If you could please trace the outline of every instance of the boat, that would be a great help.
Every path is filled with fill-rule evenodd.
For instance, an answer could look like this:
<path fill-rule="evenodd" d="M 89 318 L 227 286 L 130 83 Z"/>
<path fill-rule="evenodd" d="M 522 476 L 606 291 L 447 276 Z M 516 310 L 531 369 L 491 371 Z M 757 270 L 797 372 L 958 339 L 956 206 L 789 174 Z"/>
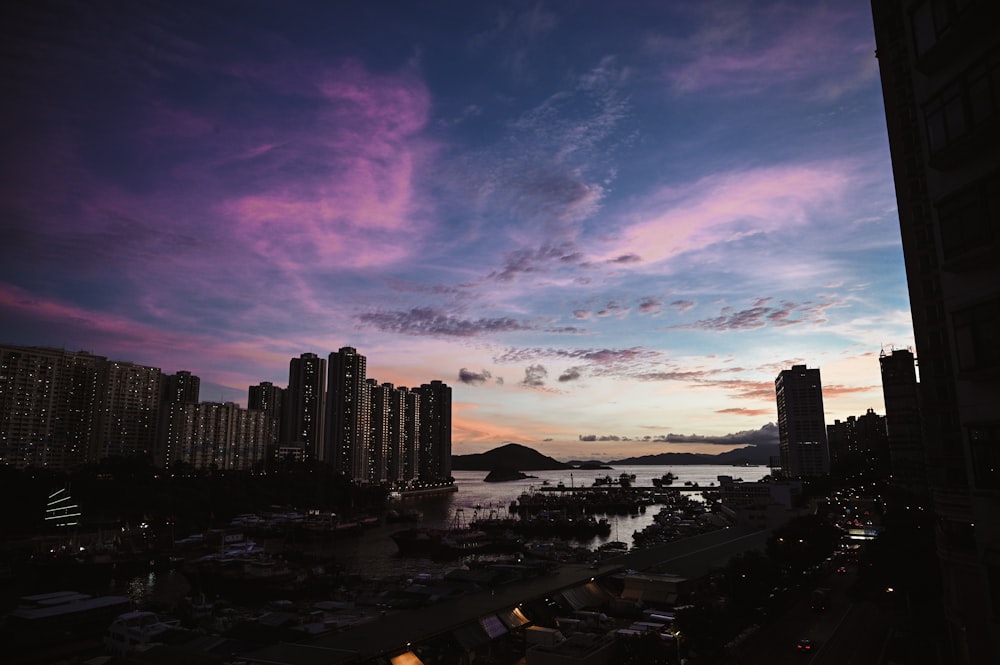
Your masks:
<path fill-rule="evenodd" d="M 668 471 L 668 472 L 664 474 L 658 478 L 653 478 L 652 483 L 654 487 L 661 487 L 668 486 L 672 485 L 676 477 L 672 472 Z"/>
<path fill-rule="evenodd" d="M 116 595 L 97 596 L 70 590 L 65 590 L 20 597 L 16 608 L 7 613 L 4 621 L 9 643 L 5 645 L 5 650 L 12 649 L 16 652 L 22 649 L 30 649 L 37 654 L 38 650 L 100 632 L 113 617 L 128 609 L 131 603 L 129 597 Z"/>
<path fill-rule="evenodd" d="M 627 553 L 629 549 L 629 545 L 625 542 L 615 540 L 617 541 L 609 541 L 602 544 L 597 548 L 598 552 L 610 556 L 614 556 Z"/>
<path fill-rule="evenodd" d="M 171 636 L 187 634 L 191 632 L 181 628 L 180 620 L 161 620 L 155 613 L 147 611 L 132 611 L 117 616 L 106 631 L 103 639 L 106 650 L 111 654 L 117 656 L 124 656 L 130 652 L 153 644 L 174 641 Z"/>
<path fill-rule="evenodd" d="M 491 533 L 471 525 L 462 524 L 463 511 L 460 507 L 456 512 L 452 528 L 441 529 L 417 527 L 398 531 L 391 535 L 399 550 L 399 555 L 432 558 L 452 558 L 475 554 L 497 553 L 518 551 L 521 541 L 509 532 Z"/>
<path fill-rule="evenodd" d="M 456 529 L 412 528 L 394 532 L 391 537 L 398 547 L 400 555 L 433 558 L 450 558 L 470 554 L 486 553 L 492 550 L 493 539 L 485 531 L 466 528 Z"/>

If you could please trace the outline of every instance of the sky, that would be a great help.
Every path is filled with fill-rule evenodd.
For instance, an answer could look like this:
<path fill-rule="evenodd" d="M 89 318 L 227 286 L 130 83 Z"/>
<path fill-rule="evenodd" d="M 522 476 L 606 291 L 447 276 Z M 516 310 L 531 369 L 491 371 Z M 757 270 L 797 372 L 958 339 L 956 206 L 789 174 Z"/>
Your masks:
<path fill-rule="evenodd" d="M 737 0 L 283 2 L 49 2 L 9 2 L 0 14 L 0 343 L 62 347 L 201 376 L 203 400 L 246 402 L 248 386 L 264 381 L 287 385 L 290 358 L 352 346 L 367 357 L 369 377 L 407 387 L 439 379 L 453 387 L 453 454 L 470 454 L 516 441 L 559 459 L 612 459 L 663 452 L 718 452 L 775 438 L 774 378 L 795 363 L 821 368 L 827 424 L 873 410 L 884 415 L 878 360 L 881 350 L 913 347 L 912 333 L 869 2 Z"/>

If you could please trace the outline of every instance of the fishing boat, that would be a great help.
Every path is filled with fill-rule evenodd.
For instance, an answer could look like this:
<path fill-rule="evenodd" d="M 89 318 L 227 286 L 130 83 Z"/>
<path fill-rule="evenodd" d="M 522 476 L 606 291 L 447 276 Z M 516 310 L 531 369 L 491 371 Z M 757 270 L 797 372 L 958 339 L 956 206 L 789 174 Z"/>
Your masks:
<path fill-rule="evenodd" d="M 398 547 L 400 555 L 430 558 L 453 558 L 475 554 L 498 553 L 516 551 L 520 545 L 520 541 L 508 533 L 491 533 L 483 529 L 463 523 L 463 510 L 458 508 L 452 526 L 446 529 L 424 528 L 412 528 L 394 532 L 391 537 Z"/>
<path fill-rule="evenodd" d="M 668 486 L 672 485 L 676 477 L 672 472 L 669 471 L 664 474 L 658 478 L 653 478 L 652 483 L 654 487 L 661 487 Z"/>
<path fill-rule="evenodd" d="M 186 634 L 191 632 L 181 628 L 180 620 L 163 620 L 153 612 L 145 611 L 134 611 L 121 614 L 114 620 L 105 632 L 104 643 L 106 650 L 111 654 L 117 656 L 124 656 L 132 651 L 170 640 L 170 636 Z"/>

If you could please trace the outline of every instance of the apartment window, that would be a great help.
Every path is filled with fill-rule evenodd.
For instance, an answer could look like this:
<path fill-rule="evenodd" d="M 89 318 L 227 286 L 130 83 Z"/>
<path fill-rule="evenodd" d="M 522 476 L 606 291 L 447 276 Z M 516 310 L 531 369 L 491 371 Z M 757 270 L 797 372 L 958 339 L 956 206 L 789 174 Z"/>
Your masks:
<path fill-rule="evenodd" d="M 990 369 L 1000 367 L 1000 332 L 1000 299 L 994 299 L 984 303 L 955 312 L 952 317 L 960 371 L 968 371 Z"/>
<path fill-rule="evenodd" d="M 993 246 L 1000 235 L 1000 173 L 996 173 L 984 179 L 942 201 L 937 207 L 944 259 L 948 261 L 974 250 Z"/>
<path fill-rule="evenodd" d="M 917 55 L 921 56 L 933 47 L 945 34 L 952 26 L 958 17 L 970 6 L 976 4 L 974 0 L 924 0 L 911 13 L 912 28 Z"/>
<path fill-rule="evenodd" d="M 932 154 L 937 153 L 964 136 L 972 129 L 985 125 L 996 117 L 1000 108 L 1000 52 L 994 51 L 963 72 L 958 78 L 929 100 L 923 107 L 929 148 Z"/>

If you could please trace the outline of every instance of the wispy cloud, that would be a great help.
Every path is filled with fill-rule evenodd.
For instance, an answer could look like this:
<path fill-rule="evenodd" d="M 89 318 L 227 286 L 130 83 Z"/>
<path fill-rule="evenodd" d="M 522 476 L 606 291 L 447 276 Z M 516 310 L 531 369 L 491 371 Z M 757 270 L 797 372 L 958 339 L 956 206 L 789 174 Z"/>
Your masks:
<path fill-rule="evenodd" d="M 599 435 L 595 434 L 578 435 L 578 440 L 582 442 L 632 442 L 678 444 L 699 444 L 735 447 L 749 445 L 773 445 L 778 443 L 778 428 L 774 423 L 770 423 L 757 430 L 748 430 L 719 436 L 715 435 L 680 434 L 630 436 L 626 435 L 608 434 Z"/>
<path fill-rule="evenodd" d="M 664 54 L 669 64 L 664 75 L 676 93 L 688 94 L 709 90 L 726 96 L 781 92 L 799 94 L 804 85 L 813 96 L 832 100 L 869 82 L 874 72 L 863 64 L 870 61 L 875 40 L 868 31 L 858 31 L 857 17 L 834 4 L 812 3 L 805 5 L 738 3 L 707 3 L 699 6 L 697 18 L 702 27 L 689 36 L 680 39 L 657 36 L 647 38 L 646 45 L 651 52 Z"/>
<path fill-rule="evenodd" d="M 833 301 L 818 303 L 809 302 L 799 303 L 783 301 L 777 306 L 768 306 L 765 301 L 747 309 L 737 310 L 728 306 L 722 308 L 719 316 L 699 320 L 689 324 L 680 324 L 670 327 L 681 328 L 695 328 L 705 330 L 723 331 L 758 329 L 768 326 L 781 327 L 806 323 L 821 324 L 827 321 L 825 313 L 828 308 L 839 305 Z"/>
<path fill-rule="evenodd" d="M 527 330 L 532 329 L 533 326 L 509 317 L 495 318 L 464 319 L 428 307 L 421 307 L 403 311 L 388 311 L 363 313 L 358 318 L 360 322 L 383 331 L 412 335 L 424 335 L 448 337 L 473 337 L 481 334 Z"/>
<path fill-rule="evenodd" d="M 527 387 L 540 387 L 545 385 L 548 374 L 547 368 L 539 364 L 534 364 L 525 368 L 525 376 L 520 385 Z"/>
<path fill-rule="evenodd" d="M 795 165 L 773 166 L 709 175 L 685 186 L 663 188 L 633 213 L 634 222 L 623 226 L 621 237 L 605 255 L 610 256 L 633 254 L 640 256 L 645 264 L 657 264 L 683 253 L 745 238 L 749 234 L 759 234 L 806 225 L 811 219 L 811 212 L 836 207 L 851 178 L 846 165 L 833 164 Z"/>

